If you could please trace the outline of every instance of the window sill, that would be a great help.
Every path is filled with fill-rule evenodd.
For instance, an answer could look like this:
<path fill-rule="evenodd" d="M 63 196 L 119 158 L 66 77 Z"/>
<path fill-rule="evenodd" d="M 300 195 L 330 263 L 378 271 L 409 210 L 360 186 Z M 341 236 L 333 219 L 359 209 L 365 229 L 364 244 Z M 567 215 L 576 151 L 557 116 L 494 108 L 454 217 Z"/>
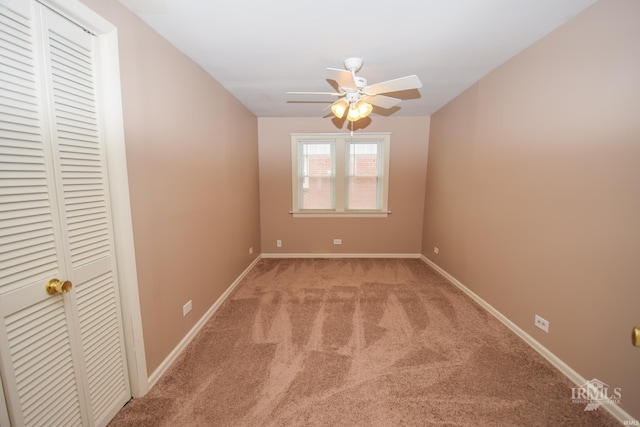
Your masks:
<path fill-rule="evenodd" d="M 326 217 L 324 218 L 333 217 L 344 218 L 348 217 L 352 218 L 356 217 L 379 218 L 387 217 L 392 212 L 388 211 L 356 211 L 358 210 L 350 211 L 338 211 L 316 210 L 307 210 L 303 211 L 289 211 L 289 214 L 292 214 L 294 218 L 311 218 Z"/>

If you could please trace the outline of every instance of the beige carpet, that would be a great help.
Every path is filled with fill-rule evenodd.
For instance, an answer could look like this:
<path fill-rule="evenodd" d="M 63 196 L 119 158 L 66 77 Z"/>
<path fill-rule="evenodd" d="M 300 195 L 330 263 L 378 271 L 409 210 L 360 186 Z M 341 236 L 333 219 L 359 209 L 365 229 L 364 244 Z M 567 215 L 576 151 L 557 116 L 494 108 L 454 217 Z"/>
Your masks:
<path fill-rule="evenodd" d="M 611 426 L 619 424 L 601 408 L 586 413 L 583 405 L 571 403 L 571 382 L 506 327 L 418 259 L 264 259 L 255 266 L 162 379 L 145 397 L 133 400 L 113 419 L 111 426 L 537 426 Z"/>

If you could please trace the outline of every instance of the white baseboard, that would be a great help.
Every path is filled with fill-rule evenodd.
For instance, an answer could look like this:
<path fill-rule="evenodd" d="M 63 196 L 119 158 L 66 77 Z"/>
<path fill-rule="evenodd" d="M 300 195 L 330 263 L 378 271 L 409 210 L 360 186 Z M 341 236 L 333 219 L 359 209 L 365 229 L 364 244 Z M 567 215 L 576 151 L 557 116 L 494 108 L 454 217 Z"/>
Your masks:
<path fill-rule="evenodd" d="M 421 258 L 421 254 L 417 253 L 263 253 L 261 258 L 416 258 L 414 259 Z"/>
<path fill-rule="evenodd" d="M 421 254 L 420 258 L 440 274 L 470 297 L 481 306 L 510 329 L 546 359 L 575 384 L 581 387 L 588 381 L 531 336 L 523 330 L 492 306 L 432 261 Z M 600 405 L 622 423 L 636 420 L 619 406 L 613 403 L 608 403 Z"/>
<path fill-rule="evenodd" d="M 193 327 L 185 336 L 173 350 L 154 371 L 149 377 L 149 389 L 155 384 L 175 361 L 206 323 L 219 308 L 241 281 L 262 257 L 258 256 L 238 277 L 216 301 L 211 307 Z"/>

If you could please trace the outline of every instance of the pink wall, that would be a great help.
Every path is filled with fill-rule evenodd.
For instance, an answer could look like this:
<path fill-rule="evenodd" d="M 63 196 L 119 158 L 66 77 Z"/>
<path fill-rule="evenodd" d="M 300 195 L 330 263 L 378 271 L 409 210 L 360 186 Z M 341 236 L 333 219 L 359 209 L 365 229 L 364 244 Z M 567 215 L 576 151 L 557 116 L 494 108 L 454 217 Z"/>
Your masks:
<path fill-rule="evenodd" d="M 422 250 L 425 255 L 489 303 L 587 379 L 598 378 L 613 387 L 622 388 L 622 408 L 640 419 L 640 349 L 631 346 L 630 333 L 634 325 L 640 326 L 640 261 L 640 103 L 640 3 L 636 0 L 602 0 L 483 79 L 432 116 Z M 534 313 L 550 321 L 549 335 L 533 326 Z M 439 255 L 433 254 L 434 245 L 440 249 Z"/>
<path fill-rule="evenodd" d="M 334 253 L 383 254 L 419 254 L 421 247 L 421 235 L 424 199 L 423 200 L 428 145 L 429 117 L 388 117 L 374 116 L 362 130 L 368 132 L 391 132 L 389 195 L 389 210 L 393 213 L 386 218 L 293 218 L 289 213 L 292 208 L 291 181 L 291 144 L 290 133 L 301 132 L 345 132 L 345 129 L 336 128 L 333 122 L 326 118 L 258 118 L 259 142 L 261 232 L 262 252 L 272 254 Z M 342 246 L 333 245 L 333 238 L 342 239 Z M 283 242 L 282 248 L 276 248 L 277 239 Z"/>
<path fill-rule="evenodd" d="M 624 409 L 640 418 L 640 349 L 630 347 L 630 327 L 640 324 L 638 312 L 640 265 L 635 258 L 640 252 L 640 119 L 640 91 L 637 78 L 640 74 L 640 3 L 635 0 L 604 0 L 487 76 L 434 115 L 431 122 L 428 117 L 374 117 L 364 131 L 392 131 L 389 217 L 364 219 L 291 218 L 290 132 L 338 132 L 332 121 L 321 118 L 256 118 L 213 79 L 116 1 L 82 0 L 119 28 L 125 130 L 145 345 L 150 374 L 258 253 L 337 253 L 424 254 L 486 300 L 586 378 L 598 378 L 614 387 L 622 387 Z M 552 323 L 549 335 L 533 327 L 533 314 L 540 314 Z M 193 299 L 193 313 L 182 318 L 182 304 Z M 343 246 L 332 246 L 333 237 L 343 239 Z M 281 250 L 275 247 L 276 238 L 284 241 Z M 433 246 L 440 247 L 440 255 L 433 255 Z"/>
<path fill-rule="evenodd" d="M 118 27 L 125 135 L 141 308 L 148 373 L 152 373 L 205 313 L 260 252 L 259 217 L 257 119 L 209 75 L 115 0 L 82 0 L 90 7 Z M 193 311 L 183 318 L 182 307 L 189 300 L 193 300 Z M 251 246 L 255 251 L 251 257 L 247 251 Z"/>

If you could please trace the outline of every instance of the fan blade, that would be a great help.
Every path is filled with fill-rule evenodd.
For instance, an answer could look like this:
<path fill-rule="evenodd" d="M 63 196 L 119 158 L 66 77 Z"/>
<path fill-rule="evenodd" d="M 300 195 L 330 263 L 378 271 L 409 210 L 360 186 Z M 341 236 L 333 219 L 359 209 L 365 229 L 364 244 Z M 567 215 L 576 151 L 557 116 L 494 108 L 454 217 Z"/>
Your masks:
<path fill-rule="evenodd" d="M 324 92 L 286 92 L 286 94 L 301 95 L 321 95 L 334 96 L 338 96 L 342 95 L 340 93 Z"/>
<path fill-rule="evenodd" d="M 363 92 L 369 95 L 375 95 L 383 93 L 400 91 L 414 89 L 422 88 L 422 83 L 416 75 L 408 76 L 392 80 L 382 82 L 368 86 L 363 89 Z"/>
<path fill-rule="evenodd" d="M 329 79 L 336 81 L 340 87 L 345 88 L 356 89 L 357 87 L 353 77 L 353 74 L 349 71 L 343 69 L 327 68 L 329 72 Z"/>
<path fill-rule="evenodd" d="M 366 97 L 366 102 L 371 104 L 382 108 L 387 109 L 391 108 L 399 104 L 402 100 L 400 99 L 382 95 L 375 95 Z"/>

